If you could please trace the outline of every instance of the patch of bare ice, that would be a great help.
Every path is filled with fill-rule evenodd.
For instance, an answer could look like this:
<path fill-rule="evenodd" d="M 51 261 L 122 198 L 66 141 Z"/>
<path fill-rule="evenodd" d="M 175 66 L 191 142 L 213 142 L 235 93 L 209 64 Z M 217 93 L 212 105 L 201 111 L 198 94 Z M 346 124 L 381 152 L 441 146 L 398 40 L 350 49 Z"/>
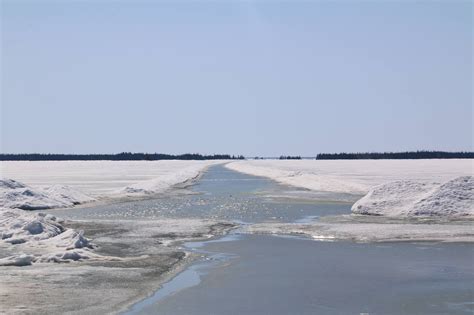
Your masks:
<path fill-rule="evenodd" d="M 246 226 L 243 231 L 247 233 L 262 234 L 298 235 L 310 237 L 313 239 L 321 241 L 348 240 L 359 242 L 376 242 L 399 241 L 432 241 L 455 242 L 474 242 L 474 229 L 472 225 L 465 222 L 437 223 L 428 224 L 424 223 L 417 224 L 413 223 L 379 223 L 375 222 L 371 223 L 363 223 L 355 222 L 337 223 L 317 222 L 309 224 L 273 223 L 263 223 Z"/>

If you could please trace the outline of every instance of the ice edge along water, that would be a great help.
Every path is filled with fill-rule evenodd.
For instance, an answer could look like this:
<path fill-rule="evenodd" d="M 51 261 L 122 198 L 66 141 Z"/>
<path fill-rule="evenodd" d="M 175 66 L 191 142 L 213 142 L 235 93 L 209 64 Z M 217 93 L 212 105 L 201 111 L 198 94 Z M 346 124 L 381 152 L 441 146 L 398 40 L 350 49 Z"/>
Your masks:
<path fill-rule="evenodd" d="M 0 183 L 0 234 L 5 243 L 17 245 L 26 251 L 36 252 L 32 255 L 21 253 L 0 260 L 0 265 L 23 265 L 39 262 L 73 260 L 93 257 L 91 246 L 80 232 L 64 228 L 56 218 L 39 213 L 30 213 L 20 210 L 8 210 L 12 208 L 19 208 L 32 210 L 68 207 L 97 199 L 64 185 L 54 185 L 35 189 L 14 180 L 2 179 Z M 353 213 L 372 214 L 390 216 L 424 216 L 428 215 L 445 216 L 472 217 L 473 185 L 472 175 L 461 177 L 442 184 L 427 182 L 426 178 L 434 177 L 425 175 L 425 179 L 416 181 L 406 180 L 383 184 L 374 188 L 353 206 Z M 362 181 L 360 177 L 361 167 L 357 167 L 358 163 L 346 163 L 338 164 L 336 169 L 330 167 L 322 172 L 319 164 L 311 164 L 306 161 L 287 163 L 279 161 L 263 161 L 268 164 L 254 165 L 253 161 L 228 163 L 227 167 L 234 170 L 259 176 L 265 176 L 286 184 L 311 189 L 350 193 L 359 193 L 367 189 L 369 185 L 380 181 L 380 176 L 368 176 Z M 190 162 L 181 164 L 157 178 L 139 181 L 109 192 L 108 197 L 144 196 L 165 191 L 174 185 L 185 182 L 196 177 L 210 165 L 217 162 L 207 163 Z M 465 172 L 465 165 L 460 170 L 457 166 L 460 161 L 456 161 L 456 167 L 445 167 L 440 178 L 447 178 Z M 313 233 L 313 238 L 335 238 L 334 234 L 344 235 L 338 228 L 332 235 Z M 357 225 L 355 231 L 373 231 L 374 225 L 367 226 Z M 383 162 L 383 172 L 397 173 Z M 279 227 L 272 230 L 284 234 L 287 228 Z M 326 232 L 335 229 L 336 225 L 323 227 Z M 269 229 L 270 225 L 265 228 L 260 227 L 260 232 Z M 424 227 L 414 226 L 423 233 Z M 258 226 L 248 229 L 257 232 Z M 440 161 L 433 166 L 438 170 Z M 348 225 L 344 225 L 342 229 L 347 230 Z M 43 253 L 36 253 L 39 247 Z M 436 173 L 434 169 L 427 173 Z M 405 224 L 400 227 L 410 227 Z M 404 178 L 411 177 L 405 174 Z M 295 231 L 296 225 L 291 230 Z"/>
<path fill-rule="evenodd" d="M 419 160 L 351 161 L 255 161 L 233 162 L 226 165 L 229 169 L 253 175 L 266 177 L 288 185 L 338 194 L 343 193 L 359 194 L 363 197 L 354 204 L 351 211 L 355 215 L 315 221 L 307 224 L 268 223 L 249 225 L 244 230 L 248 233 L 281 234 L 307 236 L 317 240 L 326 240 L 347 239 L 362 242 L 401 241 L 437 241 L 474 242 L 474 231 L 472 223 L 474 218 L 474 192 L 472 170 L 473 160 Z"/>
<path fill-rule="evenodd" d="M 65 228 L 61 219 L 42 213 L 34 213 L 26 210 L 38 210 L 71 207 L 78 204 L 96 201 L 96 199 L 68 186 L 55 184 L 51 186 L 33 188 L 15 180 L 2 178 L 0 182 L 0 238 L 6 246 L 15 246 L 15 250 L 13 255 L 0 259 L 0 266 L 25 266 L 33 263 L 56 262 L 63 262 L 87 259 L 106 260 L 119 258 L 102 256 L 92 253 L 93 245 L 83 236 L 83 232 Z M 200 163 L 196 165 L 188 163 L 187 167 L 181 168 L 150 180 L 141 181 L 111 192 L 105 196 L 98 196 L 107 198 L 140 197 L 147 196 L 163 192 L 175 185 L 183 183 L 199 176 L 207 167 L 211 163 Z"/>
<path fill-rule="evenodd" d="M 474 182 L 472 174 L 472 160 L 418 160 L 354 161 L 302 161 L 242 161 L 226 164 L 226 168 L 253 175 L 267 177 L 282 183 L 315 191 L 323 191 L 331 193 L 350 193 L 365 196 L 355 203 L 351 211 L 356 214 L 402 217 L 432 216 L 461 218 L 474 216 Z"/>

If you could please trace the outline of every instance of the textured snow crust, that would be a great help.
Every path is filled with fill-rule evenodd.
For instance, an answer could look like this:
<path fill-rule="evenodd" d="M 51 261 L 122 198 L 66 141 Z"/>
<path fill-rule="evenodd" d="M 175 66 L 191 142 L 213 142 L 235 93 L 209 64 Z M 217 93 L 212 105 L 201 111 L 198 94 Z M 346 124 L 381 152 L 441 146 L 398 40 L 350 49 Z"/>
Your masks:
<path fill-rule="evenodd" d="M 59 185 L 54 185 L 50 187 L 38 188 L 33 188 L 12 179 L 4 179 L 0 179 L 0 207 L 9 208 L 16 208 L 26 210 L 35 210 L 68 207 L 82 203 L 94 201 L 95 199 L 67 186 Z"/>
<path fill-rule="evenodd" d="M 176 185 L 185 183 L 198 177 L 202 173 L 203 169 L 203 165 L 191 165 L 175 171 L 174 173 L 164 174 L 156 178 L 131 184 L 115 192 L 116 194 L 129 196 L 132 195 L 145 195 L 161 193 Z"/>
<path fill-rule="evenodd" d="M 391 182 L 377 186 L 369 191 L 369 193 L 354 204 L 352 208 L 352 213 L 358 214 L 392 216 L 436 216 L 457 217 L 474 216 L 474 176 L 463 176 L 448 181 L 441 184 L 430 182 L 426 183 L 406 180 Z"/>
<path fill-rule="evenodd" d="M 91 252 L 92 246 L 89 241 L 83 236 L 83 232 L 65 228 L 60 220 L 54 216 L 42 213 L 32 212 L 16 209 L 10 209 L 0 208 L 0 249 L 8 250 L 11 249 L 14 253 L 13 255 L 0 259 L 0 266 L 22 266 L 29 265 L 35 262 L 63 262 L 72 261 L 89 258 L 96 255 Z"/>

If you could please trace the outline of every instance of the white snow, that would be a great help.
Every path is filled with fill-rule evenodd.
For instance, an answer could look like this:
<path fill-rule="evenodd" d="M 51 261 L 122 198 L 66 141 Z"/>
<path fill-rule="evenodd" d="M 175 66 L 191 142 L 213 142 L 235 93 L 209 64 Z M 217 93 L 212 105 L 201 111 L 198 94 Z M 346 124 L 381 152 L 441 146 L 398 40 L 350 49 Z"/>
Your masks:
<path fill-rule="evenodd" d="M 67 186 L 56 185 L 48 187 L 34 189 L 17 181 L 9 179 L 0 179 L 0 249 L 11 250 L 13 255 L 0 259 L 0 266 L 22 266 L 29 265 L 35 262 L 61 262 L 73 260 L 86 259 L 95 255 L 89 252 L 91 246 L 81 231 L 77 231 L 65 228 L 56 217 L 42 213 L 27 211 L 32 210 L 68 207 L 81 203 L 93 201 L 94 199 Z"/>
<path fill-rule="evenodd" d="M 448 181 L 443 184 L 431 182 L 426 183 L 406 180 L 391 182 L 377 186 L 371 190 L 368 194 L 355 203 L 352 208 L 352 212 L 356 214 L 381 215 L 388 216 L 446 216 L 453 217 L 474 216 L 474 180 L 473 176 L 463 176 Z"/>
<path fill-rule="evenodd" d="M 184 183 L 200 175 L 209 166 L 223 161 L 58 161 L 29 161 L 11 162 L 0 162 L 1 169 L 0 184 L 0 207 L 11 208 L 19 208 L 29 210 L 47 209 L 67 207 L 104 198 L 120 198 L 130 196 L 140 196 L 164 192 L 176 185 Z"/>
<path fill-rule="evenodd" d="M 95 201 L 95 199 L 83 193 L 68 186 L 62 185 L 54 185 L 49 187 L 45 187 L 43 190 L 46 194 L 52 198 L 64 201 L 68 203 L 73 205 L 85 203 Z"/>
<path fill-rule="evenodd" d="M 422 182 L 445 181 L 461 176 L 473 175 L 474 161 L 465 159 L 434 160 L 250 160 L 233 162 L 226 164 L 226 168 L 253 175 L 267 177 L 284 184 L 305 188 L 314 191 L 355 194 L 364 196 L 372 187 L 388 182 L 402 180 L 413 180 Z"/>
<path fill-rule="evenodd" d="M 176 184 L 194 177 L 211 165 L 220 163 L 224 161 L 196 161 L 165 160 L 161 161 L 4 161 L 0 162 L 0 177 L 13 179 L 35 188 L 42 188 L 57 185 L 64 185 L 95 198 L 116 194 L 126 187 L 130 187 L 132 192 L 134 187 L 141 191 L 143 189 L 149 191 L 161 191 L 170 185 Z M 142 188 L 140 182 L 145 182 Z"/>
<path fill-rule="evenodd" d="M 141 181 L 137 183 L 131 184 L 123 188 L 118 190 L 116 193 L 120 195 L 143 195 L 161 193 L 178 184 L 182 184 L 187 182 L 198 177 L 202 172 L 204 168 L 202 164 L 192 164 L 174 171 L 170 173 L 165 173 L 155 178 L 145 181 Z"/>
<path fill-rule="evenodd" d="M 6 266 L 11 265 L 20 266 L 29 265 L 35 262 L 63 262 L 72 260 L 87 259 L 92 256 L 97 257 L 90 250 L 92 246 L 87 239 L 83 236 L 83 232 L 65 228 L 60 221 L 56 217 L 42 213 L 25 211 L 18 209 L 8 209 L 0 208 L 0 249 L 7 251 L 12 249 L 13 255 L 0 259 L 0 266 Z"/>
<path fill-rule="evenodd" d="M 67 186 L 58 185 L 42 188 L 33 188 L 15 180 L 3 178 L 5 179 L 0 179 L 0 207 L 7 208 L 17 208 L 27 210 L 35 210 L 68 207 L 72 206 L 76 204 L 94 201 L 95 199 L 86 195 Z"/>

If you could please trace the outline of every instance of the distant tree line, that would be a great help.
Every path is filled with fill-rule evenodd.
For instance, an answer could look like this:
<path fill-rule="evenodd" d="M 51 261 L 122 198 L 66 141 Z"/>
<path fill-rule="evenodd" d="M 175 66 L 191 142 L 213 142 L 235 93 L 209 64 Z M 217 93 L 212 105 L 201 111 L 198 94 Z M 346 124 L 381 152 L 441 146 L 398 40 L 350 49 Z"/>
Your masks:
<path fill-rule="evenodd" d="M 474 159 L 474 152 L 454 152 L 432 151 L 413 151 L 411 152 L 388 152 L 378 153 L 374 152 L 370 153 L 322 153 L 317 155 L 316 160 L 347 160 L 370 159 Z"/>
<path fill-rule="evenodd" d="M 283 156 L 283 155 L 278 158 L 281 160 L 300 160 L 302 159 L 301 156 Z"/>
<path fill-rule="evenodd" d="M 220 154 L 209 155 L 193 154 L 189 154 L 191 153 L 176 155 L 156 153 L 140 153 L 122 152 L 124 153 L 112 154 L 40 154 L 36 153 L 28 154 L 0 154 L 0 161 L 63 161 L 67 160 L 82 161 L 102 160 L 123 161 L 132 161 L 145 160 L 149 161 L 164 160 L 208 160 L 231 159 L 245 159 L 243 155 L 234 156 L 236 155 Z"/>

